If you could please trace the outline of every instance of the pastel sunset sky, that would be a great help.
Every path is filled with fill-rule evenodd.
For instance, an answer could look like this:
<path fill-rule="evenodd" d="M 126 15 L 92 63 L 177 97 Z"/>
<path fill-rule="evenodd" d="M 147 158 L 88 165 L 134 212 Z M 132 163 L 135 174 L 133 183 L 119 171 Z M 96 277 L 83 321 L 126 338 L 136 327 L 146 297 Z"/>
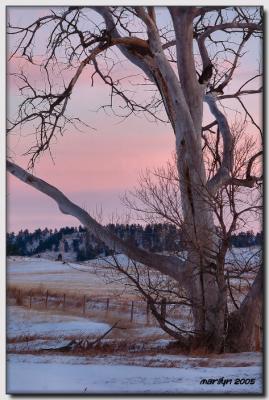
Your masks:
<path fill-rule="evenodd" d="M 34 173 L 41 178 L 56 186 L 72 200 L 89 211 L 94 213 L 102 208 L 104 222 L 110 221 L 113 214 L 124 216 L 127 212 L 121 202 L 120 196 L 135 185 L 140 171 L 165 164 L 172 156 L 175 144 L 174 134 L 169 124 L 149 122 L 143 115 L 139 117 L 131 116 L 125 120 L 119 119 L 110 112 L 106 113 L 102 110 L 96 111 L 100 106 L 109 102 L 109 90 L 100 79 L 95 81 L 95 85 L 91 87 L 91 67 L 89 67 L 79 80 L 69 105 L 72 114 L 79 117 L 93 128 L 82 127 L 82 132 L 70 126 L 64 136 L 57 136 L 52 146 L 53 162 L 47 152 L 37 162 Z M 21 229 L 54 228 L 80 225 L 75 218 L 61 214 L 54 202 L 49 198 L 8 175 L 7 180 L 7 199 L 8 209 L 7 230 L 16 232 Z M 259 61 L 261 62 L 261 48 L 258 40 L 249 40 L 244 59 L 229 89 L 231 93 L 238 88 L 250 77 L 254 75 Z M 35 142 L 30 131 L 13 131 L 8 140 L 8 152 L 19 165 L 26 167 L 30 157 L 23 155 L 29 146 Z M 47 11 L 45 7 L 10 7 L 7 15 L 14 25 L 25 25 Z M 23 60 L 14 58 L 8 66 L 9 72 L 13 72 L 22 66 L 36 84 L 41 84 L 42 79 L 37 68 L 30 68 Z M 14 115 L 20 100 L 15 80 L 8 78 L 8 116 Z M 245 104 L 249 106 L 256 121 L 261 122 L 261 96 L 244 97 Z M 141 73 L 137 68 L 125 61 L 116 67 L 115 73 L 123 76 Z M 231 121 L 239 107 L 236 101 L 229 102 L 229 117 Z M 13 51 L 15 40 L 12 36 L 8 41 L 8 55 Z M 146 97 L 143 87 L 135 87 L 127 83 L 129 87 Z M 204 122 L 213 121 L 205 105 Z M 36 53 L 42 54 L 44 43 L 36 43 Z M 93 12 L 93 16 L 98 23 L 97 14 Z M 159 10 L 160 18 L 166 19 Z"/>

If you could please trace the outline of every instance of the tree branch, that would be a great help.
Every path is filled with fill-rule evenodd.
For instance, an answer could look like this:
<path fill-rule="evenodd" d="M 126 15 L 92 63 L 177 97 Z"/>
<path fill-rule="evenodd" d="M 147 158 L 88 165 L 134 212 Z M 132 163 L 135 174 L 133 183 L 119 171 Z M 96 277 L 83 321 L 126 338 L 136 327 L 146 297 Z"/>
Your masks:
<path fill-rule="evenodd" d="M 231 67 L 225 77 L 223 81 L 219 84 L 217 88 L 214 88 L 215 91 L 220 93 L 224 91 L 223 90 L 229 83 L 232 79 L 234 73 L 237 67 L 239 59 L 241 56 L 241 54 L 242 50 L 246 43 L 248 41 L 252 34 L 252 30 L 249 30 L 246 35 L 244 35 L 242 40 L 235 54 L 234 60 Z"/>
<path fill-rule="evenodd" d="M 246 175 L 245 179 L 240 179 L 235 177 L 231 177 L 228 183 L 238 186 L 248 187 L 251 188 L 255 186 L 255 184 L 262 180 L 262 175 L 261 177 L 253 176 L 251 173 L 252 167 L 255 160 L 263 154 L 263 151 L 260 151 L 255 154 L 249 159 L 246 171 Z"/>
<path fill-rule="evenodd" d="M 104 6 L 94 7 L 93 5 L 92 9 L 102 16 L 106 24 L 106 28 L 114 42 L 118 41 L 118 47 L 124 56 L 131 62 L 140 68 L 147 76 L 151 80 L 153 80 L 153 76 L 151 71 L 146 61 L 146 57 L 141 56 L 137 53 L 128 47 L 134 39 L 129 37 L 129 43 L 121 42 L 123 38 L 119 33 L 110 10 L 108 6 Z M 140 41 L 140 44 L 145 41 L 141 39 L 135 38 L 135 39 Z"/>
<path fill-rule="evenodd" d="M 194 17 L 201 16 L 205 15 L 207 12 L 221 11 L 221 10 L 229 8 L 229 6 L 207 6 L 203 7 L 195 7 L 195 9 L 193 13 Z"/>
<path fill-rule="evenodd" d="M 202 128 L 203 133 L 205 131 L 211 130 L 211 128 L 213 128 L 216 124 L 217 126 L 217 121 L 215 120 L 203 127 Z"/>
<path fill-rule="evenodd" d="M 199 37 L 203 39 L 209 36 L 214 32 L 221 30 L 230 29 L 247 29 L 252 31 L 256 30 L 257 31 L 262 31 L 262 25 L 255 23 L 247 22 L 249 23 L 244 23 L 233 21 L 229 22 L 228 22 L 212 26 L 208 26 L 205 31 L 205 32 Z"/>
<path fill-rule="evenodd" d="M 154 79 L 161 94 L 170 120 L 174 129 L 175 129 L 175 122 L 177 119 L 178 126 L 182 127 L 182 132 L 186 130 L 186 126 L 188 126 L 189 139 L 195 140 L 194 133 L 195 131 L 194 126 L 197 119 L 197 113 L 192 115 L 191 114 L 192 107 L 188 107 L 188 98 L 187 93 L 184 93 L 184 81 L 182 77 L 180 77 L 180 81 L 164 53 L 164 49 L 162 45 L 160 35 L 157 27 L 154 22 L 146 12 L 143 7 L 134 7 L 139 18 L 146 24 L 150 50 L 152 54 L 154 62 L 152 66 Z M 188 18 L 187 35 L 190 31 L 192 18 Z M 190 56 L 192 58 L 192 52 Z M 199 108 L 198 103 L 197 106 Z"/>
<path fill-rule="evenodd" d="M 177 61 L 177 65 L 180 82 L 184 95 L 190 111 L 197 135 L 200 131 L 200 128 L 202 120 L 202 100 L 203 88 L 201 88 L 197 80 L 195 64 L 193 52 L 193 7 L 184 7 L 183 10 L 179 7 L 168 7 L 170 13 L 172 18 L 176 39 Z"/>
<path fill-rule="evenodd" d="M 229 184 L 231 184 L 237 186 L 246 187 L 250 188 L 254 187 L 257 182 L 261 180 L 261 177 L 252 177 L 244 179 L 241 179 L 233 177 L 226 182 Z"/>
<path fill-rule="evenodd" d="M 215 194 L 219 187 L 227 182 L 230 178 L 230 174 L 232 170 L 233 164 L 233 141 L 229 126 L 227 120 L 225 116 L 218 108 L 216 104 L 216 100 L 214 96 L 210 94 L 204 95 L 204 100 L 208 105 L 212 114 L 213 114 L 217 121 L 219 129 L 223 139 L 223 159 L 219 169 L 215 175 L 207 182 L 207 187 L 211 194 Z"/>
<path fill-rule="evenodd" d="M 232 94 L 228 94 L 219 96 L 216 98 L 219 100 L 221 100 L 233 98 L 239 98 L 241 96 L 256 94 L 262 93 L 262 87 L 259 88 L 255 90 L 250 90 L 238 91 Z"/>
<path fill-rule="evenodd" d="M 106 244 L 111 249 L 117 252 L 126 254 L 130 258 L 149 267 L 173 278 L 184 285 L 185 279 L 185 263 L 179 258 L 175 256 L 166 256 L 152 253 L 135 247 L 126 243 L 100 224 L 94 219 L 83 209 L 69 200 L 60 190 L 41 179 L 36 177 L 14 163 L 7 160 L 7 170 L 18 179 L 39 191 L 45 194 L 56 202 L 60 210 L 64 214 L 71 215 L 76 218 L 95 236 Z"/>
<path fill-rule="evenodd" d="M 246 173 L 246 179 L 248 179 L 252 177 L 251 175 L 251 171 L 254 161 L 263 154 L 263 151 L 260 151 L 254 155 L 249 159 Z"/>
<path fill-rule="evenodd" d="M 199 81 L 201 84 L 208 83 L 212 76 L 213 70 L 213 65 L 208 53 L 207 46 L 206 48 L 205 42 L 207 38 L 211 38 L 211 34 L 217 31 L 222 30 L 239 28 L 243 31 L 247 29 L 247 33 L 244 33 L 242 40 L 235 54 L 234 60 L 231 67 L 222 82 L 218 87 L 213 89 L 217 92 L 223 93 L 224 87 L 228 85 L 235 71 L 243 48 L 246 43 L 252 35 L 254 31 L 262 30 L 262 26 L 258 24 L 249 22 L 245 23 L 234 21 L 228 22 L 206 27 L 203 33 L 199 33 L 195 32 L 195 35 L 197 42 L 203 66 L 203 71 Z"/>

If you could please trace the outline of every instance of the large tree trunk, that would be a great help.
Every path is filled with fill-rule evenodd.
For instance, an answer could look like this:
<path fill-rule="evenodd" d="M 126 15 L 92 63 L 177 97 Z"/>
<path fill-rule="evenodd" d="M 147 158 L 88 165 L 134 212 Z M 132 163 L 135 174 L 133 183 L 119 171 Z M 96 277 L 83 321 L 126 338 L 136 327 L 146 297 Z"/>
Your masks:
<path fill-rule="evenodd" d="M 253 351 L 260 351 L 262 347 L 262 336 L 263 328 L 262 330 L 263 298 L 263 273 L 262 268 L 260 268 L 251 289 L 246 296 L 239 309 L 231 314 L 229 318 L 228 332 L 226 344 L 228 350 L 236 352 Z"/>
<path fill-rule="evenodd" d="M 214 224 L 213 211 L 210 205 L 211 201 L 206 185 L 206 174 L 202 154 L 201 134 L 196 136 L 196 140 L 192 142 L 189 136 L 182 134 L 182 130 L 179 129 L 176 133 L 177 165 L 180 182 L 181 199 L 184 222 L 183 228 L 188 254 L 187 260 L 189 271 L 190 280 L 189 293 L 193 306 L 194 327 L 198 334 L 199 345 L 203 345 L 215 351 L 220 351 L 223 346 L 225 323 L 225 315 L 227 304 L 227 298 L 225 281 L 224 276 L 224 265 L 223 261 L 217 261 L 216 257 L 218 249 L 218 240 Z"/>
<path fill-rule="evenodd" d="M 194 327 L 200 342 L 204 341 L 205 345 L 215 350 L 220 350 L 223 341 L 224 333 L 226 302 L 226 295 L 223 264 L 218 265 L 216 258 L 218 242 L 215 230 L 210 194 L 207 188 L 206 170 L 203 159 L 201 133 L 202 127 L 203 104 L 205 87 L 198 82 L 193 54 L 193 10 L 191 7 L 170 8 L 176 36 L 178 74 L 180 83 L 175 84 L 170 89 L 169 84 L 172 79 L 166 80 L 173 110 L 168 116 L 173 115 L 173 125 L 176 141 L 177 166 L 180 185 L 181 203 L 183 218 L 183 233 L 186 241 L 188 273 L 190 282 L 188 295 L 191 299 L 194 319 Z M 163 74 L 170 69 L 163 64 L 159 66 Z"/>

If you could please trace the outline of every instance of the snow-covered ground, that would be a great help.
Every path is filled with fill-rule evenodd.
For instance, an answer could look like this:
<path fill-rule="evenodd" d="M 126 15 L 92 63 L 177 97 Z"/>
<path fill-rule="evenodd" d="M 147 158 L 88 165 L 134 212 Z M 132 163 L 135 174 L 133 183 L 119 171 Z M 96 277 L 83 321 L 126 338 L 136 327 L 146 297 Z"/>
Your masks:
<path fill-rule="evenodd" d="M 161 336 L 159 328 L 133 328 L 116 332 L 112 340 L 108 335 L 107 343 L 126 338 L 131 341 L 133 336 L 134 343 L 138 344 L 148 340 L 149 346 L 133 352 L 113 351 L 109 353 L 100 353 L 74 355 L 70 353 L 60 355 L 56 352 L 42 353 L 42 348 L 55 348 L 68 343 L 67 338 L 73 337 L 78 338 L 85 336 L 91 339 L 102 334 L 109 329 L 110 325 L 82 318 L 70 316 L 43 311 L 31 310 L 16 306 L 10 306 L 7 313 L 8 317 L 7 331 L 8 341 L 7 374 L 7 391 L 12 394 L 19 393 L 173 393 L 262 393 L 262 360 L 261 353 L 251 353 L 216 355 L 183 355 L 164 351 L 169 341 L 165 335 Z M 222 378 L 233 380 L 225 385 L 217 383 L 200 384 L 202 379 L 217 379 Z M 241 379 L 241 384 L 235 385 L 235 378 Z M 254 379 L 254 383 L 250 385 L 250 379 Z"/>
<path fill-rule="evenodd" d="M 191 367 L 186 360 L 183 368 L 164 368 L 118 365 L 82 364 L 80 359 L 73 360 L 72 364 L 65 363 L 65 357 L 58 357 L 57 361 L 50 362 L 47 358 L 40 356 L 22 356 L 14 355 L 8 357 L 7 370 L 8 375 L 7 384 L 7 390 L 9 394 L 24 393 L 92 393 L 172 393 L 176 394 L 183 393 L 225 393 L 262 393 L 261 368 L 256 366 L 248 367 L 220 367 L 216 368 L 204 367 Z M 231 383 L 223 384 L 218 384 L 216 380 L 214 384 L 201 384 L 202 379 L 219 379 L 223 377 L 226 381 L 231 379 Z M 242 382 L 249 382 L 250 378 L 254 380 L 253 384 L 248 383 L 234 384 L 237 377 Z"/>
<path fill-rule="evenodd" d="M 102 334 L 111 327 L 107 324 L 89 320 L 85 318 L 61 314 L 53 314 L 50 312 L 44 312 L 31 309 L 31 310 L 21 307 L 14 306 L 8 307 L 7 318 L 7 333 L 9 338 L 15 338 L 21 336 L 38 336 L 42 337 L 47 336 L 54 338 L 65 337 L 67 333 L 70 336 L 76 336 L 76 337 L 93 335 L 98 334 Z"/>
<path fill-rule="evenodd" d="M 82 264 L 74 263 L 63 263 L 47 259 L 31 257 L 8 257 L 7 266 L 7 281 L 10 286 L 17 286 L 28 289 L 49 289 L 67 293 L 78 293 L 89 296 L 98 294 L 99 297 L 120 296 L 123 292 L 123 288 L 121 283 L 111 282 L 111 278 L 109 278 L 109 284 L 106 285 L 108 276 L 107 271 L 108 267 L 115 264 L 115 258 L 121 266 L 133 265 L 126 255 L 119 254 L 114 257 L 111 256 L 87 261 Z M 240 264 L 245 265 L 248 261 L 248 266 L 259 263 L 259 247 L 254 246 L 240 249 L 233 248 L 227 252 L 226 259 L 228 263 L 234 264 L 235 260 Z M 129 288 L 128 299 L 136 299 L 135 294 Z"/>
<path fill-rule="evenodd" d="M 231 261 L 238 258 L 243 261 L 244 260 L 245 261 L 251 259 L 254 261 L 258 262 L 261 256 L 261 247 L 259 246 L 251 246 L 249 247 L 241 248 L 233 247 L 227 251 L 226 257 L 226 261 Z"/>
<path fill-rule="evenodd" d="M 78 317 L 54 310 L 43 311 L 14 306 L 8 307 L 7 318 L 8 353 L 7 362 L 7 392 L 12 393 L 164 393 L 262 393 L 262 353 L 251 353 L 216 355 L 184 355 L 165 350 L 171 339 L 159 328 L 155 325 L 144 326 L 145 318 L 137 323 L 126 325 L 127 330 L 114 330 L 103 342 L 117 344 L 111 353 L 60 355 L 54 352 L 48 354 L 44 349 L 55 348 L 67 344 L 71 338 L 86 337 L 91 340 L 107 331 L 114 321 L 114 315 L 110 316 L 110 320 Z M 103 275 L 105 261 L 102 259 L 91 261 L 83 265 L 73 263 L 67 264 L 39 258 L 10 257 L 8 261 L 8 285 L 31 289 L 38 288 L 53 290 L 58 292 L 80 294 L 117 298 L 122 292 L 121 283 L 117 283 L 106 285 Z M 136 345 L 135 351 L 119 351 L 121 341 Z M 129 259 L 119 254 L 118 261 L 122 264 L 127 264 Z M 232 379 L 227 384 L 218 383 L 217 379 L 222 377 L 226 380 Z M 124 293 L 124 299 L 136 298 L 134 294 Z M 215 379 L 214 383 L 201 383 L 202 379 Z M 236 377 L 240 379 L 239 384 L 235 384 Z M 242 257 L 250 255 L 249 250 Z M 230 252 L 227 257 L 235 257 Z M 137 344 L 141 344 L 140 350 Z"/>
<path fill-rule="evenodd" d="M 89 262 L 84 265 L 73 263 L 64 263 L 40 258 L 20 257 L 9 257 L 7 261 L 7 282 L 9 286 L 14 286 L 27 289 L 47 289 L 58 292 L 74 294 L 103 297 L 119 296 L 123 290 L 122 286 L 118 283 L 111 283 L 107 284 L 104 276 L 105 268 L 101 266 L 101 259 L 97 262 Z M 130 299 L 135 296 L 130 294 Z"/>

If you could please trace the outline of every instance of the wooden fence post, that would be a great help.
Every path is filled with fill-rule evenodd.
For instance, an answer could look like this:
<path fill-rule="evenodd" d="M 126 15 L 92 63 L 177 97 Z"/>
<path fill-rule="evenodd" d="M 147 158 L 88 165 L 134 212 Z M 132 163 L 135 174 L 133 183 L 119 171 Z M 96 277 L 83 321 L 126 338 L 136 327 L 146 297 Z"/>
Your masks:
<path fill-rule="evenodd" d="M 106 309 L 107 313 L 109 309 L 109 302 L 110 302 L 109 298 L 107 298 L 106 303 Z"/>
<path fill-rule="evenodd" d="M 84 294 L 83 299 L 83 313 L 85 316 L 86 308 L 86 297 Z"/>
<path fill-rule="evenodd" d="M 147 301 L 146 311 L 147 325 L 149 323 L 150 313 L 150 302 L 148 298 Z"/>
<path fill-rule="evenodd" d="M 22 305 L 23 303 L 23 298 L 21 294 L 21 290 L 19 288 L 16 295 L 16 305 Z"/>
<path fill-rule="evenodd" d="M 29 297 L 29 306 L 31 310 L 32 304 L 32 293 L 30 290 Z"/>
<path fill-rule="evenodd" d="M 131 307 L 131 315 L 130 320 L 132 323 L 133 319 L 134 307 L 134 303 L 132 300 Z"/>
<path fill-rule="evenodd" d="M 161 316 L 164 321 L 166 318 L 166 298 L 162 298 L 161 303 Z"/>
<path fill-rule="evenodd" d="M 48 290 L 46 291 L 45 302 L 45 309 L 49 308 L 48 307 Z"/>
<path fill-rule="evenodd" d="M 259 325 L 255 324 L 255 351 L 261 351 L 261 340 L 262 334 L 261 327 Z"/>

